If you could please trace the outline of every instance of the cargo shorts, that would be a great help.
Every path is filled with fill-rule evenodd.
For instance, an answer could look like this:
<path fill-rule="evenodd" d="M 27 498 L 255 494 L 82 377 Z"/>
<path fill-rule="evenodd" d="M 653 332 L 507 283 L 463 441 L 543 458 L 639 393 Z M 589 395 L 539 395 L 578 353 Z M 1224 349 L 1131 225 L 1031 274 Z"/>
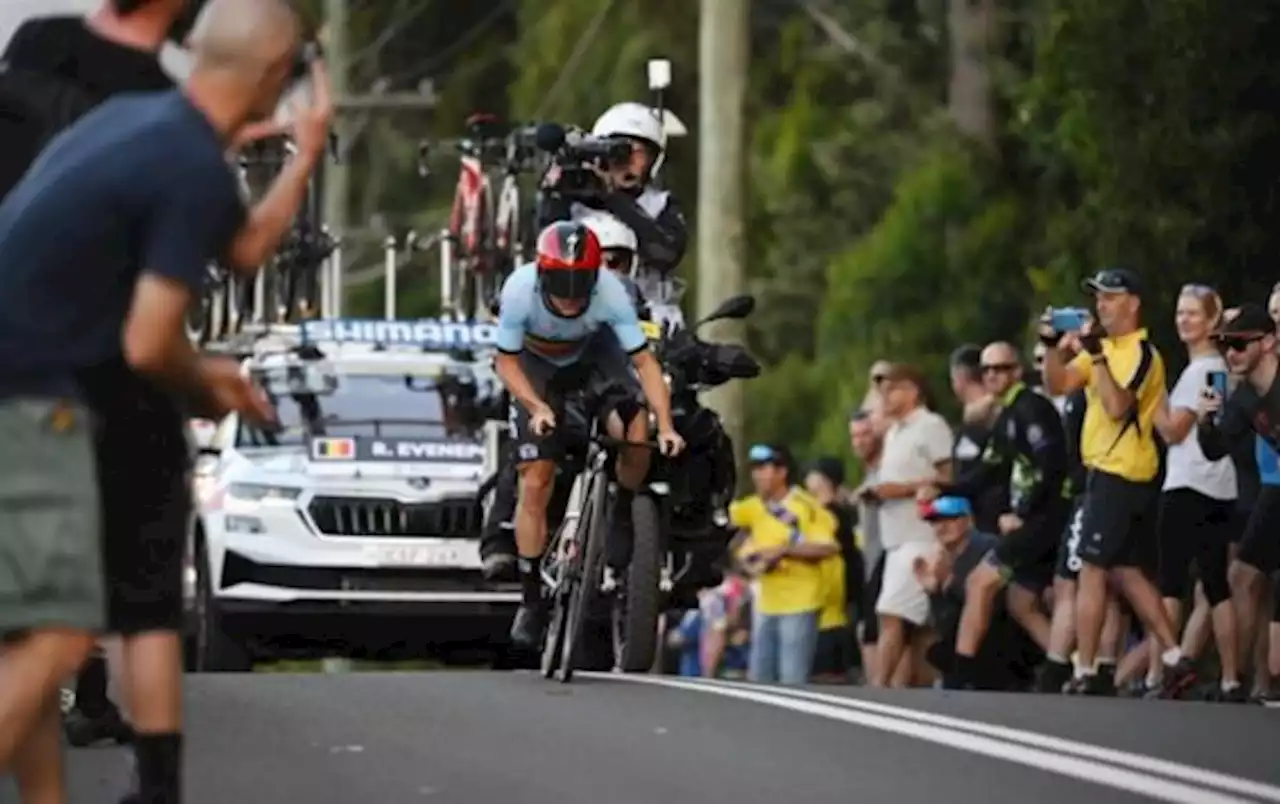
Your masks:
<path fill-rule="evenodd" d="M 16 398 L 0 400 L 0 550 L 0 637 L 8 638 L 33 629 L 58 628 L 97 631 L 105 626 L 105 598 L 102 562 L 99 492 L 96 475 L 91 422 L 87 409 L 78 403 L 54 399 Z"/>

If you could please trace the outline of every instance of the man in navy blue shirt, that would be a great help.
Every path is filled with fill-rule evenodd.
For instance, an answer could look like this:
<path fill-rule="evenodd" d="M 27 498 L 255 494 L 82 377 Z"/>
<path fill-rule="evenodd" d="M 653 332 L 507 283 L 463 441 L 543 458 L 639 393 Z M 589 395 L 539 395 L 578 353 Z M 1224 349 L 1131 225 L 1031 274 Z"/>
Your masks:
<path fill-rule="evenodd" d="M 99 438 L 97 475 L 133 473 L 150 498 L 136 497 L 137 507 L 169 508 L 163 494 L 187 496 L 186 484 L 163 486 L 185 460 L 182 413 L 166 394 L 141 392 L 153 382 L 185 397 L 206 416 L 236 411 L 261 423 L 273 415 L 264 397 L 243 378 L 235 361 L 197 356 L 185 336 L 184 311 L 200 291 L 206 262 L 221 255 L 252 265 L 274 248 L 301 200 L 306 181 L 279 184 L 247 220 L 223 152 L 247 124 L 273 110 L 290 75 L 297 49 L 299 24 L 285 0 L 211 0 L 191 37 L 196 64 L 185 91 L 121 97 L 98 107 L 52 143 L 0 206 L 0 430 L 9 442 L 0 462 L 0 568 L 0 599 L 0 634 L 8 641 L 0 663 L 0 767 L 8 767 L 20 745 L 26 758 L 37 741 L 57 753 L 57 684 L 77 667 L 106 623 L 101 557 L 100 477 L 96 477 L 89 417 L 114 438 Z M 138 736 L 142 801 L 179 801 L 180 736 L 174 731 Z M 295 131 L 300 157 L 292 172 L 309 171 L 327 142 L 327 98 L 300 112 Z M 111 601 L 142 619 L 157 607 L 153 579 L 136 572 Z M 168 712 L 177 712 L 178 681 L 164 677 L 154 679 L 174 701 L 146 702 Z M 150 550 L 175 553 L 174 544 L 136 545 L 135 560 L 147 564 Z M 159 622 L 164 642 L 176 638 Z"/>

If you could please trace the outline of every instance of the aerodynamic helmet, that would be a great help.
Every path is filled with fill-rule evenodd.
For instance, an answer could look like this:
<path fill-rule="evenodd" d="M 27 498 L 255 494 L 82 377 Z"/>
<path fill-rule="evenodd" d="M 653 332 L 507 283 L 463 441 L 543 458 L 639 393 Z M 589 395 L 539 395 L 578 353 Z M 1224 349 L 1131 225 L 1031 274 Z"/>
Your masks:
<path fill-rule="evenodd" d="M 545 296 L 582 301 L 590 297 L 598 281 L 602 255 L 599 239 L 587 226 L 575 221 L 564 221 L 550 224 L 537 236 L 536 259 L 540 290 Z"/>

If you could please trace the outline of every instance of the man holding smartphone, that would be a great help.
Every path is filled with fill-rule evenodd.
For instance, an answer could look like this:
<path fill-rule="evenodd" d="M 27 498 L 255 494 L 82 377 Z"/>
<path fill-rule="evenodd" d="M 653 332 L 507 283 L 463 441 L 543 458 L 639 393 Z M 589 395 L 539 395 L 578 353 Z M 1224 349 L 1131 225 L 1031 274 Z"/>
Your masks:
<path fill-rule="evenodd" d="M 1206 388 L 1199 405 L 1197 435 L 1201 449 L 1208 460 L 1216 460 L 1225 456 L 1254 433 L 1273 448 L 1280 447 L 1280 384 L 1277 380 L 1280 362 L 1276 352 L 1277 339 L 1275 325 L 1265 309 L 1256 304 L 1248 303 L 1240 306 L 1238 313 L 1221 326 L 1217 338 L 1231 372 L 1242 380 L 1228 399 L 1216 389 Z M 1256 631 L 1268 577 L 1280 565 L 1280 487 L 1263 484 L 1250 515 L 1229 573 L 1229 579 L 1238 621 L 1238 631 L 1244 641 L 1241 657 L 1246 661 L 1252 654 L 1252 637 Z M 1280 622 L 1280 612 L 1273 612 L 1273 622 Z"/>
<path fill-rule="evenodd" d="M 1082 290 L 1095 296 L 1097 320 L 1086 321 L 1079 331 L 1062 333 L 1053 325 L 1052 314 L 1042 318 L 1040 335 L 1047 348 L 1043 368 L 1046 391 L 1056 396 L 1085 389 L 1087 402 L 1081 438 L 1082 460 L 1088 471 L 1081 523 L 1080 569 L 1077 584 L 1077 663 L 1075 677 L 1065 690 L 1073 694 L 1106 695 L 1109 684 L 1099 672 L 1100 645 L 1108 601 L 1108 576 L 1112 574 L 1149 633 L 1159 645 L 1165 669 L 1162 695 L 1178 697 L 1195 682 L 1194 666 L 1183 655 L 1157 589 L 1141 568 L 1144 556 L 1154 547 L 1156 498 L 1160 459 L 1153 431 L 1154 414 L 1165 394 L 1164 361 L 1140 325 L 1141 291 L 1138 275 L 1124 268 L 1104 269 L 1082 283 Z M 1067 352 L 1078 352 L 1068 363 L 1062 355 Z"/>

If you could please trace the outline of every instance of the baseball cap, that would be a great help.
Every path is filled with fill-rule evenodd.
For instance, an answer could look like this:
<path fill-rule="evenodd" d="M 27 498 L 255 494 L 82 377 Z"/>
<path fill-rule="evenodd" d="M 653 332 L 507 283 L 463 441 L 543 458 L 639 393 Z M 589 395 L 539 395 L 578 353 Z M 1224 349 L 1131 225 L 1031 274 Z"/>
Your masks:
<path fill-rule="evenodd" d="M 1270 334 L 1276 330 L 1276 325 L 1266 310 L 1260 304 L 1248 302 L 1239 306 L 1235 315 L 1225 318 L 1216 333 L 1219 337 L 1224 336 L 1258 336 Z"/>
<path fill-rule="evenodd" d="M 755 444 L 748 450 L 748 461 L 752 466 L 765 465 L 773 465 L 788 468 L 791 464 L 791 453 L 785 446 L 778 444 Z"/>
<path fill-rule="evenodd" d="M 922 501 L 919 505 L 919 513 L 922 519 L 929 521 L 958 518 L 972 516 L 972 507 L 968 499 L 953 495 L 945 495 L 929 501 Z"/>
<path fill-rule="evenodd" d="M 1092 276 L 1082 280 L 1080 285 L 1083 292 L 1088 293 L 1129 293 L 1135 295 L 1141 295 L 1141 282 L 1136 272 L 1126 268 L 1106 268 L 1099 271 Z"/>

